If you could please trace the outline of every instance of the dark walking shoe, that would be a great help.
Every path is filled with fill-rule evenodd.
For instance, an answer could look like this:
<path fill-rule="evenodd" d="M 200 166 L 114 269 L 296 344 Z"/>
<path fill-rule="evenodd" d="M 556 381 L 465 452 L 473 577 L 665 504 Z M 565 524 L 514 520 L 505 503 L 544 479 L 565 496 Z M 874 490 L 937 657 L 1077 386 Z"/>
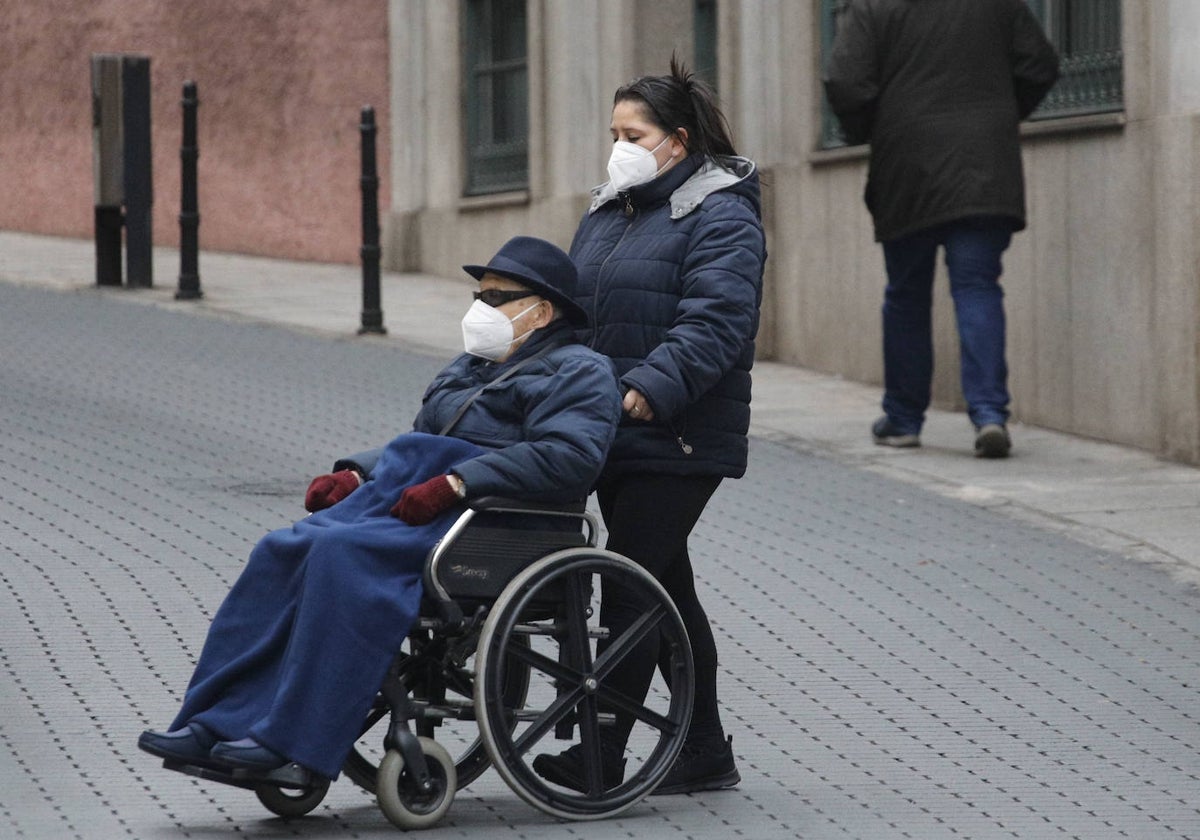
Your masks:
<path fill-rule="evenodd" d="M 279 768 L 290 763 L 286 757 L 262 745 L 249 737 L 238 741 L 219 742 L 211 748 L 211 759 L 221 762 L 224 766 L 265 772 Z"/>
<path fill-rule="evenodd" d="M 144 751 L 170 762 L 210 768 L 222 766 L 211 758 L 210 751 L 217 742 L 217 738 L 200 724 L 191 723 L 183 728 L 167 732 L 147 730 L 140 735 L 137 746 Z"/>
<path fill-rule="evenodd" d="M 881 416 L 872 426 L 873 441 L 878 445 L 900 448 L 911 448 L 920 446 L 919 434 L 903 432 L 897 428 L 887 416 Z"/>
<path fill-rule="evenodd" d="M 533 760 L 533 768 L 537 774 L 547 781 L 584 794 L 588 793 L 583 766 L 582 745 L 578 744 L 557 755 L 541 754 Z M 622 756 L 623 750 L 606 742 L 601 742 L 601 772 L 603 786 L 607 790 L 620 785 L 623 779 L 626 761 Z"/>
<path fill-rule="evenodd" d="M 719 735 L 687 739 L 673 766 L 651 795 L 666 795 L 726 789 L 734 787 L 740 783 L 740 775 L 735 764 L 731 746 L 732 737 L 722 739 Z"/>
<path fill-rule="evenodd" d="M 976 457 L 993 459 L 1006 458 L 1009 454 L 1011 447 L 1011 439 L 1005 426 L 1001 424 L 985 424 L 977 429 L 974 448 Z"/>

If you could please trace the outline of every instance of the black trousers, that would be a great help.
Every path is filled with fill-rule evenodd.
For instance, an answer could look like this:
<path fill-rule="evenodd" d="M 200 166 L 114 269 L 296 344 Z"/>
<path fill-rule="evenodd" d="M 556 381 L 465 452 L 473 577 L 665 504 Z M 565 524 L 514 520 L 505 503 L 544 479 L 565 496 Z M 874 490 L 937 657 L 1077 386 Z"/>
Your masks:
<path fill-rule="evenodd" d="M 631 474 L 602 480 L 597 487 L 598 500 L 608 533 L 607 549 L 626 556 L 647 570 L 662 584 L 680 612 L 692 645 L 696 682 L 695 704 L 690 732 L 696 734 L 722 734 L 717 698 L 717 653 L 711 626 L 695 591 L 693 570 L 687 548 L 687 539 L 722 478 L 718 476 L 678 476 L 651 474 Z M 611 676 L 610 684 L 637 701 L 645 698 L 659 660 L 659 640 L 657 634 L 649 634 Z M 609 586 L 602 592 L 601 619 L 615 637 L 644 613 L 645 595 L 622 586 Z M 633 718 L 617 715 L 618 729 L 623 744 L 633 726 Z"/>

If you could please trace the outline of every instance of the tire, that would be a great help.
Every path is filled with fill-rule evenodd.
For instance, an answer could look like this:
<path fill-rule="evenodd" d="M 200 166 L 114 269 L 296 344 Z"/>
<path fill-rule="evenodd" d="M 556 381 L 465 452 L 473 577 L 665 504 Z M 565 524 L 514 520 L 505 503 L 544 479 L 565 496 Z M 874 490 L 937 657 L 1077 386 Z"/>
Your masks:
<path fill-rule="evenodd" d="M 481 737 L 497 772 L 521 799 L 550 815 L 569 820 L 588 820 L 612 817 L 635 805 L 655 788 L 670 769 L 684 742 L 694 697 L 694 671 L 686 629 L 670 597 L 649 573 L 623 556 L 600 549 L 584 548 L 559 551 L 532 564 L 509 583 L 487 616 L 478 645 L 475 702 Z M 610 670 L 630 653 L 630 646 L 656 633 L 670 660 L 670 685 L 653 690 L 641 704 L 632 703 L 636 723 L 625 754 L 623 781 L 606 787 L 597 778 L 590 793 L 581 793 L 547 782 L 532 769 L 533 760 L 538 752 L 558 752 L 548 735 L 571 733 L 577 746 L 598 760 L 601 731 L 612 723 L 614 691 L 606 681 Z M 597 594 L 608 581 L 645 594 L 647 607 L 641 619 L 617 638 L 604 641 L 600 654 L 593 641 L 608 635 L 595 618 Z M 514 726 L 514 709 L 497 700 L 505 678 L 505 664 L 516 659 L 529 668 L 529 699 Z M 536 617 L 547 602 L 557 604 L 557 614 L 549 620 Z M 526 645 L 531 636 L 538 644 Z"/>
<path fill-rule="evenodd" d="M 396 827 L 406 830 L 427 828 L 437 823 L 449 809 L 457 789 L 457 782 L 453 759 L 443 747 L 431 739 L 420 737 L 418 741 L 428 764 L 434 790 L 427 794 L 419 790 L 405 771 L 404 759 L 400 752 L 395 750 L 388 751 L 379 768 L 377 778 L 377 802 L 385 815 Z"/>
<path fill-rule="evenodd" d="M 300 817 L 308 814 L 322 802 L 328 790 L 330 783 L 328 779 L 321 779 L 308 788 L 300 789 L 282 788 L 274 785 L 264 784 L 255 787 L 255 793 L 260 802 L 271 812 L 281 817 L 288 818 Z"/>

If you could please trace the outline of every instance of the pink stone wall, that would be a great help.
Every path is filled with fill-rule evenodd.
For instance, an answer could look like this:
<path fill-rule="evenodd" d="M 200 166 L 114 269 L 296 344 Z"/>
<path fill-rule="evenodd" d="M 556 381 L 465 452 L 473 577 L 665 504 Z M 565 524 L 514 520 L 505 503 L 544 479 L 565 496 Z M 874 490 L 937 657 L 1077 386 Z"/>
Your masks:
<path fill-rule="evenodd" d="M 0 229 L 91 238 L 94 198 L 92 159 L 90 56 L 94 53 L 139 53 L 151 57 L 155 244 L 178 245 L 182 84 L 193 79 L 198 87 L 200 240 L 202 248 L 311 260 L 357 262 L 360 241 L 360 108 L 370 103 L 376 112 L 381 214 L 388 209 L 388 0 L 37 0 L 0 0 Z"/>

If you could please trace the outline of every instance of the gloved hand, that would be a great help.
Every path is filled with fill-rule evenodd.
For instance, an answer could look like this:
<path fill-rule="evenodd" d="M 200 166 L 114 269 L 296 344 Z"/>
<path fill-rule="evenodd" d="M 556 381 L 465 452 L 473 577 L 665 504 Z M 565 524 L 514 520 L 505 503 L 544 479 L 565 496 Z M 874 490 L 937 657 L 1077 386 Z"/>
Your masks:
<path fill-rule="evenodd" d="M 356 471 L 348 469 L 316 477 L 312 480 L 306 493 L 304 505 L 306 510 L 310 512 L 316 512 L 330 507 L 345 498 L 361 485 L 362 479 Z"/>
<path fill-rule="evenodd" d="M 439 475 L 420 484 L 405 488 L 399 500 L 390 510 L 391 515 L 411 525 L 425 525 L 459 501 L 458 497 L 447 476 Z"/>

